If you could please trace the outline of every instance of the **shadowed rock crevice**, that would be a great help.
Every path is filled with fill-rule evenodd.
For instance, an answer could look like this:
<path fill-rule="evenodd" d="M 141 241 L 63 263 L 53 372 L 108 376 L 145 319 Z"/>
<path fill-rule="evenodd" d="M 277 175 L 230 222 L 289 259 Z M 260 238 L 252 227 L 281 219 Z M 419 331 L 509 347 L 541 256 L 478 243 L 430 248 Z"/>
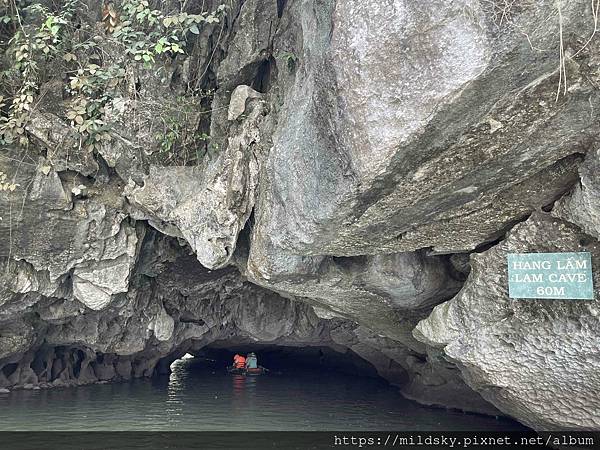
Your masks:
<path fill-rule="evenodd" d="M 271 56 L 267 59 L 266 59 L 259 65 L 256 76 L 254 78 L 251 84 L 252 88 L 261 93 L 267 93 L 271 87 L 272 79 L 276 77 L 277 66 L 274 58 Z"/>

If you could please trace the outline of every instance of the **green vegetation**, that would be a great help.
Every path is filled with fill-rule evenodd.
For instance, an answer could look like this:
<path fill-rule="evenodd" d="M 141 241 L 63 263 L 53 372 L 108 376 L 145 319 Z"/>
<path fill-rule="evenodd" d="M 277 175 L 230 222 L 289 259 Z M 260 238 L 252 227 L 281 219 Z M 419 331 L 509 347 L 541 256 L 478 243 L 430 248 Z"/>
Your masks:
<path fill-rule="evenodd" d="M 190 37 L 200 34 L 203 25 L 218 23 L 226 12 L 225 4 L 213 11 L 190 14 L 181 10 L 166 14 L 157 9 L 161 2 L 152 3 L 147 0 L 127 0 L 102 3 L 102 23 L 93 23 L 88 18 L 93 15 L 82 0 L 64 0 L 59 7 L 51 8 L 24 0 L 0 0 L 0 51 L 6 53 L 0 77 L 0 145 L 28 145 L 26 125 L 41 96 L 40 87 L 50 80 L 60 79 L 64 86 L 63 119 L 81 134 L 81 147 L 92 152 L 98 145 L 111 139 L 111 130 L 105 119 L 106 108 L 123 92 L 131 67 L 147 70 L 173 63 L 179 55 L 185 55 L 189 50 Z M 158 142 L 163 151 L 171 151 L 177 140 L 188 136 L 182 129 L 183 125 L 168 116 L 162 121 L 168 124 Z M 194 103 L 206 93 L 190 93 L 189 103 Z"/>
<path fill-rule="evenodd" d="M 186 118 L 194 112 L 189 109 L 195 104 L 186 103 L 185 99 L 179 98 L 178 102 L 182 105 L 181 116 L 172 116 L 163 118 L 163 128 L 160 133 L 156 133 L 155 138 L 160 146 L 160 152 L 163 154 L 165 162 L 169 162 L 169 160 L 173 155 L 177 154 L 176 147 L 180 146 L 183 154 L 178 155 L 183 161 L 196 160 L 200 160 L 203 155 L 200 151 L 201 146 L 198 145 L 199 142 L 205 142 L 209 140 L 209 136 L 205 133 L 198 132 L 195 130 L 190 130 L 186 125 Z M 189 154 L 193 150 L 194 154 Z"/>
<path fill-rule="evenodd" d="M 288 69 L 292 72 L 295 70 L 297 63 L 299 59 L 298 57 L 295 53 L 286 51 L 281 53 L 281 56 L 286 62 Z"/>
<path fill-rule="evenodd" d="M 4 110 L 8 109 L 8 113 L 0 117 L 0 143 L 12 143 L 16 141 L 22 145 L 27 145 L 27 138 L 25 132 L 25 126 L 35 98 L 39 88 L 40 70 L 40 63 L 50 60 L 61 50 L 65 25 L 72 17 L 76 3 L 74 0 L 66 2 L 60 14 L 52 14 L 39 4 L 34 4 L 25 8 L 20 7 L 21 2 L 14 0 L 3 0 L 0 21 L 3 27 L 2 34 L 6 34 L 5 28 L 12 30 L 12 35 L 8 41 L 8 48 L 6 54 L 14 60 L 13 65 L 0 73 L 0 81 L 2 85 L 2 94 L 0 98 L 0 107 Z M 23 24 L 22 17 L 25 13 L 38 18 L 38 25 L 28 30 Z"/>

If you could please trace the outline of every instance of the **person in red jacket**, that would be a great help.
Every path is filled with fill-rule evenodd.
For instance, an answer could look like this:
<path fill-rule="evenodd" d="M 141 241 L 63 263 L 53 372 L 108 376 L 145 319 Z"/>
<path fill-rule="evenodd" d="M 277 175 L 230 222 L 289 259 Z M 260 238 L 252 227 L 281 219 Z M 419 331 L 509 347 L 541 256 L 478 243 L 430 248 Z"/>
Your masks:
<path fill-rule="evenodd" d="M 234 361 L 234 368 L 241 369 L 245 368 L 246 360 L 247 359 L 243 356 L 238 354 L 236 354 L 233 359 Z"/>

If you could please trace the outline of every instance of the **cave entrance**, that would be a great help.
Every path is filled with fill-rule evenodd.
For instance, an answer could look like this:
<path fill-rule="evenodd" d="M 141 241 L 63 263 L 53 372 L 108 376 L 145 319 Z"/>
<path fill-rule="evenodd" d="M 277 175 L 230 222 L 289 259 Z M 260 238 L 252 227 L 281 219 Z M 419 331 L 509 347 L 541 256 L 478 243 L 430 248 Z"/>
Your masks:
<path fill-rule="evenodd" d="M 315 345 L 302 345 L 288 340 L 277 344 L 248 342 L 247 338 L 236 336 L 224 340 L 207 343 L 189 342 L 181 348 L 176 360 L 171 359 L 170 374 L 153 378 L 153 392 L 165 392 L 169 402 L 167 412 L 172 413 L 174 422 L 188 421 L 194 429 L 229 430 L 266 430 L 270 431 L 352 429 L 414 429 L 426 423 L 434 428 L 447 429 L 470 429 L 479 421 L 484 429 L 500 427 L 495 419 L 470 417 L 460 413 L 420 406 L 402 396 L 399 389 L 380 377 L 374 366 L 347 347 L 328 342 Z M 226 367 L 231 365 L 234 353 L 247 355 L 250 351 L 257 354 L 259 363 L 273 371 L 263 376 L 249 376 L 227 373 Z"/>
<path fill-rule="evenodd" d="M 385 380 L 373 365 L 348 348 L 335 345 L 302 345 L 254 343 L 224 340 L 215 342 L 197 349 L 189 348 L 170 355 L 159 362 L 155 375 L 169 375 L 177 368 L 180 373 L 183 368 L 177 366 L 184 364 L 184 370 L 191 371 L 204 371 L 208 370 L 215 374 L 227 375 L 226 368 L 232 365 L 234 354 L 246 355 L 253 351 L 258 357 L 258 365 L 266 368 L 273 374 L 292 376 L 298 372 L 325 373 L 331 374 L 338 373 L 346 376 L 365 377 L 379 379 L 388 384 L 390 380 Z"/>
<path fill-rule="evenodd" d="M 350 350 L 340 351 L 327 346 L 301 346 L 254 344 L 243 344 L 231 345 L 231 343 L 217 341 L 197 352 L 197 356 L 213 363 L 218 367 L 225 367 L 232 364 L 233 356 L 238 353 L 244 356 L 251 352 L 256 353 L 259 365 L 279 373 L 292 373 L 299 370 L 331 371 L 350 375 L 379 378 L 377 371 L 373 365 L 366 361 Z"/>

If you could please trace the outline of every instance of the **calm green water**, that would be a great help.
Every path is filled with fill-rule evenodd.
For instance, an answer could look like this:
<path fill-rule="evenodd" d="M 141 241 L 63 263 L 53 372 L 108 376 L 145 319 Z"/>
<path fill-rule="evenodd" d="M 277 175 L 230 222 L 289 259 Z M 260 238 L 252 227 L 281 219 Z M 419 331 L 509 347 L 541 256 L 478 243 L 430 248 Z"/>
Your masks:
<path fill-rule="evenodd" d="M 71 388 L 30 391 L 18 391 L 0 395 L 0 430 L 52 430 L 57 431 L 116 430 L 200 431 L 241 430 L 356 430 L 506 430 L 523 428 L 513 422 L 443 410 L 422 407 L 401 397 L 395 388 L 375 379 L 353 377 L 336 373 L 307 370 L 275 376 L 248 377 L 227 375 L 224 370 L 202 367 L 204 363 L 194 360 L 177 361 L 172 375 L 159 379 Z"/>

